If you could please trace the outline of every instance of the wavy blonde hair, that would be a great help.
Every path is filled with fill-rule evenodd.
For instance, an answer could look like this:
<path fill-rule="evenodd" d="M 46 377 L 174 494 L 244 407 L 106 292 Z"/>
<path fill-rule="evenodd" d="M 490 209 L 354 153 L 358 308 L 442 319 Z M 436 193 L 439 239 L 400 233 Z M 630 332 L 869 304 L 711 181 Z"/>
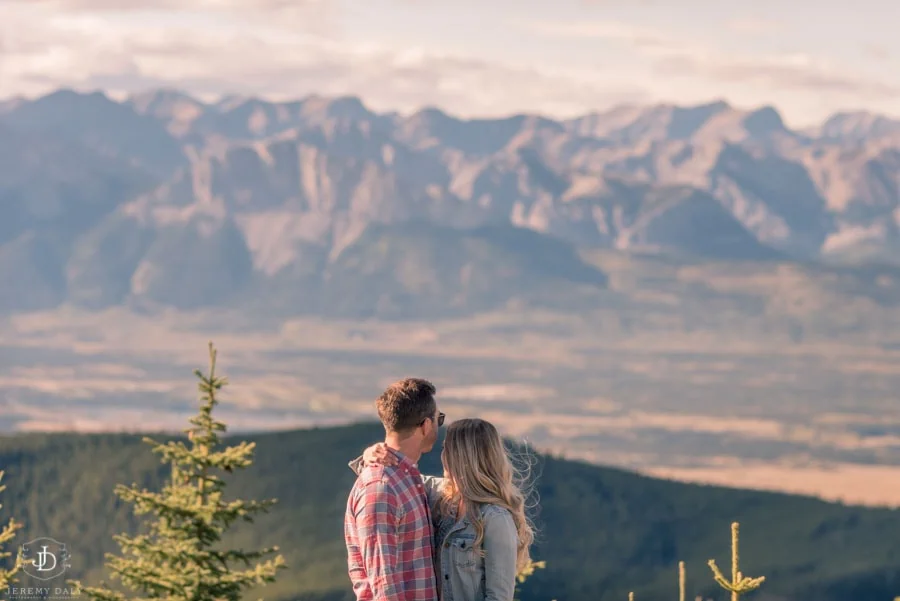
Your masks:
<path fill-rule="evenodd" d="M 448 426 L 441 456 L 447 481 L 443 489 L 442 503 L 446 512 L 454 512 L 461 500 L 464 514 L 469 518 L 476 531 L 475 547 L 481 550 L 484 533 L 484 527 L 479 510 L 482 505 L 493 504 L 506 509 L 512 514 L 518 536 L 517 568 L 519 572 L 530 563 L 530 547 L 534 539 L 534 528 L 526 513 L 526 499 L 529 490 L 526 485 L 528 474 L 514 466 L 497 430 L 491 423 L 480 419 L 460 419 Z"/>

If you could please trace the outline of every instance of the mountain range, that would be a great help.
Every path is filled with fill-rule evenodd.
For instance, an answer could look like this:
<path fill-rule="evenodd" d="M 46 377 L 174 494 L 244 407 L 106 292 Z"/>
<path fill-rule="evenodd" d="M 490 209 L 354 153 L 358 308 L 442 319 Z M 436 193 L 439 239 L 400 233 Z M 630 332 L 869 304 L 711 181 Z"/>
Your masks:
<path fill-rule="evenodd" d="M 430 107 L 409 115 L 375 113 L 356 98 L 311 97 L 286 103 L 234 96 L 209 104 L 174 90 L 155 90 L 117 102 L 103 94 L 61 90 L 39 98 L 0 103 L 0 313 L 42 309 L 68 304 L 95 309 L 124 304 L 142 308 L 166 307 L 251 306 L 267 312 L 345 317 L 424 318 L 493 309 L 517 299 L 539 305 L 569 308 L 604 291 L 608 275 L 582 258 L 584 250 L 603 249 L 739 261 L 896 261 L 900 254 L 900 122 L 864 113 L 837 114 L 815 129 L 791 131 L 772 107 L 744 111 L 721 102 L 686 108 L 674 106 L 623 107 L 564 121 L 529 115 L 466 121 Z"/>

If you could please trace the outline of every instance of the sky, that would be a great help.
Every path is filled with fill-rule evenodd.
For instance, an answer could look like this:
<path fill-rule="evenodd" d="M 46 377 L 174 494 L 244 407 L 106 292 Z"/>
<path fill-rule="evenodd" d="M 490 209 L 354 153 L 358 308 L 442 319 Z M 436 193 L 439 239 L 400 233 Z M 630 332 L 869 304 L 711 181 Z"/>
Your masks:
<path fill-rule="evenodd" d="M 490 117 L 525 112 L 565 118 L 626 104 L 670 103 L 689 106 L 723 99 L 740 109 L 774 105 L 791 127 L 816 125 L 834 112 L 864 110 L 900 118 L 900 3 L 886 0 L 824 1 L 644 0 L 355 0 L 0 0 L 0 97 L 40 95 L 61 87 L 105 91 L 115 97 L 156 88 L 177 88 L 207 100 L 233 94 L 284 100 L 314 95 L 357 95 L 373 110 L 408 112 L 432 105 L 462 117 Z"/>

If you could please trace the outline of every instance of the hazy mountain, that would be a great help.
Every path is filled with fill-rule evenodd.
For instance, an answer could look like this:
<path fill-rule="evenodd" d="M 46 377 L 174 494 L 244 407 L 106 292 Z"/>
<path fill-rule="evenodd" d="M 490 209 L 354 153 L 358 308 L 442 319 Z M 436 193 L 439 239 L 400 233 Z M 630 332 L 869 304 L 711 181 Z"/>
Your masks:
<path fill-rule="evenodd" d="M 331 99 L 315 96 L 294 102 L 274 103 L 254 98 L 230 97 L 213 104 L 205 104 L 177 90 L 165 89 L 135 95 L 127 102 L 137 114 L 150 117 L 164 124 L 167 130 L 186 144 L 203 146 L 213 141 L 257 140 L 300 128 L 330 128 L 349 123 L 381 124 L 388 126 L 392 121 L 391 116 L 381 116 L 369 111 L 357 97 L 347 97 Z"/>
<path fill-rule="evenodd" d="M 103 156 L 116 158 L 153 172 L 162 178 L 179 166 L 183 165 L 186 160 L 180 145 L 165 129 L 159 121 L 148 116 L 139 115 L 127 105 L 115 102 L 101 93 L 81 94 L 68 90 L 61 90 L 29 102 L 22 103 L 0 116 L 0 120 L 19 132 L 43 134 L 67 142 L 80 145 Z"/>
<path fill-rule="evenodd" d="M 872 138 L 891 137 L 900 137 L 900 121 L 863 111 L 839 113 L 832 116 L 814 132 L 821 138 L 841 142 L 851 142 L 864 143 Z"/>
<path fill-rule="evenodd" d="M 0 99 L 0 114 L 13 110 L 28 100 L 20 96 L 10 98 Z"/>
<path fill-rule="evenodd" d="M 195 121 L 209 110 L 207 105 L 183 93 L 176 90 L 165 89 L 133 96 L 130 100 L 130 104 L 136 113 L 143 115 L 147 115 L 163 123 L 170 134 L 176 137 L 181 137 L 190 132 Z"/>
<path fill-rule="evenodd" d="M 24 233 L 0 247 L 0 281 L 4 282 L 0 290 L 0 311 L 7 312 L 47 309 L 53 308 L 65 300 L 65 278 L 63 272 L 64 259 L 62 246 L 49 231 L 37 232 L 31 230 Z"/>
<path fill-rule="evenodd" d="M 596 113 L 567 121 L 567 129 L 580 136 L 607 139 L 621 145 L 634 145 L 663 141 L 719 138 L 736 142 L 778 134 L 790 135 L 777 111 L 772 106 L 750 111 L 736 110 L 722 100 L 714 103 L 692 107 L 680 107 L 672 105 L 660 105 L 652 107 L 628 106 L 618 107 L 603 113 Z"/>
<path fill-rule="evenodd" d="M 430 224 L 414 222 L 400 225 L 371 226 L 333 262 L 327 265 L 312 297 L 318 304 L 312 308 L 316 313 L 346 317 L 379 315 L 390 318 L 426 318 L 441 314 L 455 314 L 501 308 L 510 298 L 531 298 L 543 305 L 577 310 L 580 293 L 602 289 L 606 284 L 606 276 L 597 269 L 584 264 L 568 244 L 529 230 L 505 226 L 463 231 L 436 227 Z M 282 278 L 275 276 L 276 285 Z"/>
<path fill-rule="evenodd" d="M 207 104 L 176 90 L 151 91 L 118 103 L 101 94 L 62 90 L 38 99 L 5 102 L 0 116 L 0 246 L 0 257 L 22 257 L 24 241 L 53 237 L 56 251 L 22 264 L 36 282 L 56 282 L 36 305 L 58 298 L 94 307 L 133 302 L 190 307 L 245 301 L 261 288 L 269 291 L 271 304 L 303 311 L 386 315 L 465 311 L 509 301 L 550 302 L 539 285 L 546 276 L 533 249 L 566 245 L 566 274 L 582 270 L 578 249 L 605 248 L 726 259 L 894 259 L 900 255 L 900 145 L 893 120 L 862 114 L 836 115 L 814 131 L 791 132 L 771 106 L 747 111 L 719 102 L 695 107 L 627 106 L 566 121 L 521 114 L 501 119 L 461 119 L 429 107 L 407 116 L 374 113 L 355 98 L 310 98 L 280 103 L 238 96 Z M 344 303 L 327 301 L 355 277 L 378 291 Z M 434 276 L 431 289 L 393 275 L 410 267 L 405 255 L 416 256 L 416 268 Z M 485 232 L 510 232 L 513 227 L 535 232 L 527 238 L 485 240 Z M 365 272 L 345 256 L 372 247 L 387 250 L 366 257 Z M 457 254 L 434 253 L 434 238 Z M 587 286 L 600 290 L 601 273 Z"/>
<path fill-rule="evenodd" d="M 0 238 L 0 244 L 32 228 L 54 229 L 56 234 L 68 238 L 72 238 L 95 226 L 97 222 L 123 202 L 158 185 L 159 178 L 131 164 L 126 156 L 106 156 L 80 144 L 45 133 L 22 132 L 0 122 Z"/>

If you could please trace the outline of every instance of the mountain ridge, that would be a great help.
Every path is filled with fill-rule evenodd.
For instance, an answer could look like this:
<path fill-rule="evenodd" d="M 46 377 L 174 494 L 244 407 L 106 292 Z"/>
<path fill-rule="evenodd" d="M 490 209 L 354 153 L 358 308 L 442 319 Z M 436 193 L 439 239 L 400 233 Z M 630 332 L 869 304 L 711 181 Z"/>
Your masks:
<path fill-rule="evenodd" d="M 68 274 L 61 299 L 101 307 L 162 287 L 154 301 L 179 298 L 176 306 L 203 306 L 300 261 L 296 274 L 322 271 L 373 227 L 423 222 L 457 231 L 462 245 L 468 230 L 489 227 L 522 227 L 575 248 L 676 254 L 716 260 L 830 261 L 833 257 L 865 261 L 900 256 L 900 146 L 887 119 L 839 115 L 823 124 L 820 135 L 789 130 L 773 106 L 738 110 L 722 100 L 698 106 L 620 107 L 565 121 L 522 113 L 499 119 L 461 119 L 431 106 L 407 115 L 373 112 L 357 97 L 310 97 L 280 103 L 245 96 L 207 104 L 173 88 L 137 94 L 119 103 L 102 94 L 60 90 L 37 99 L 8 103 L 0 113 L 0 153 L 32 146 L 34 178 L 23 183 L 18 172 L 0 173 L 0 214 L 9 225 L 0 244 L 9 244 L 30 230 L 59 234 L 66 241 L 54 270 Z M 232 273 L 230 286 L 183 294 L 180 287 L 200 284 L 177 261 L 201 248 L 188 240 L 225 226 L 235 232 L 220 250 L 237 262 L 232 266 L 205 256 L 192 262 L 197 273 L 216 268 Z M 16 216 L 44 202 L 46 182 L 61 181 L 58 201 L 80 224 Z M 153 247 L 139 243 L 146 235 L 174 248 L 146 257 Z M 75 155 L 79 159 L 77 181 L 60 171 Z M 44 262 L 31 262 L 36 280 L 47 280 Z M 88 290 L 79 289 L 87 272 L 95 273 Z M 192 232 L 178 237 L 171 233 L 186 226 Z M 132 232 L 135 241 L 124 241 L 123 232 Z"/>
<path fill-rule="evenodd" d="M 101 88 L 86 90 L 64 87 L 41 95 L 16 95 L 0 98 L 0 113 L 13 111 L 21 107 L 60 97 L 93 97 L 114 103 L 133 107 L 138 114 L 149 115 L 156 113 L 157 118 L 167 113 L 166 109 L 153 111 L 163 105 L 181 102 L 203 109 L 226 114 L 236 108 L 251 105 L 262 107 L 287 107 L 307 104 L 330 105 L 334 103 L 357 107 L 361 113 L 383 117 L 390 120 L 407 120 L 421 113 L 438 113 L 459 122 L 471 123 L 505 121 L 530 117 L 572 128 L 579 128 L 581 124 L 598 118 L 627 119 L 624 115 L 631 113 L 632 119 L 646 112 L 669 112 L 673 114 L 707 113 L 714 115 L 724 111 L 733 111 L 749 115 L 758 113 L 771 115 L 778 124 L 778 128 L 802 137 L 823 137 L 836 138 L 866 134 L 881 130 L 893 133 L 900 125 L 900 119 L 865 110 L 841 110 L 824 117 L 821 123 L 793 129 L 785 124 L 776 105 L 761 105 L 754 108 L 740 108 L 721 98 L 693 105 L 683 105 L 667 102 L 640 104 L 617 104 L 604 109 L 589 111 L 579 116 L 564 118 L 557 118 L 536 113 L 519 112 L 497 117 L 457 117 L 445 109 L 432 105 L 425 105 L 402 114 L 396 111 L 378 113 L 368 108 L 362 96 L 352 94 L 329 96 L 313 93 L 290 100 L 268 100 L 262 96 L 246 95 L 224 95 L 217 101 L 205 101 L 177 87 L 148 88 L 116 100 Z"/>

